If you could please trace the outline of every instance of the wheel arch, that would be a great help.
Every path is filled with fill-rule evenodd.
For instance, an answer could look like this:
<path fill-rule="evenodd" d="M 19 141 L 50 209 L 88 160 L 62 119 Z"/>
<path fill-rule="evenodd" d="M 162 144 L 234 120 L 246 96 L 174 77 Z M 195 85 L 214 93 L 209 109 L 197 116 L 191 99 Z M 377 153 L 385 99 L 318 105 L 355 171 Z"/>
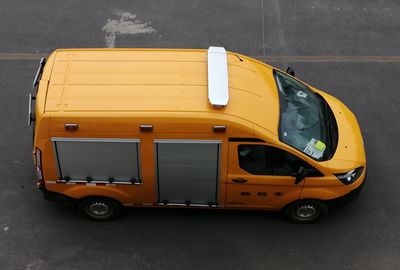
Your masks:
<path fill-rule="evenodd" d="M 94 197 L 98 197 L 111 199 L 123 205 L 130 203 L 131 200 L 127 193 L 118 189 L 112 189 L 108 187 L 96 186 L 90 187 L 86 186 L 83 188 L 80 186 L 75 186 L 63 193 L 67 196 L 73 198 L 80 202 L 84 199 Z"/>
<path fill-rule="evenodd" d="M 105 199 L 110 200 L 118 204 L 122 207 L 124 207 L 124 204 L 120 201 L 116 199 L 109 196 L 95 195 L 87 195 L 89 196 L 82 197 L 76 200 L 75 205 L 77 207 L 84 201 L 90 199 Z"/>

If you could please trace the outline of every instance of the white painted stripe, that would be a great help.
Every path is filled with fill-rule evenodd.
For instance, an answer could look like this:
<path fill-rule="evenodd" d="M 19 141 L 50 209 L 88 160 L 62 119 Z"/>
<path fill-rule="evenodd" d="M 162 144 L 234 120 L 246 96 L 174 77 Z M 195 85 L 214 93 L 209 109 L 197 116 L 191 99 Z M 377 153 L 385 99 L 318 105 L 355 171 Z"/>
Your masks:
<path fill-rule="evenodd" d="M 157 33 L 156 29 L 151 26 L 151 22 L 142 22 L 138 20 L 136 15 L 128 12 L 117 12 L 120 17 L 119 19 L 115 20 L 108 19 L 107 23 L 101 28 L 105 33 L 105 43 L 106 47 L 110 48 L 114 48 L 115 46 L 116 37 L 119 35 L 131 35 L 142 34 Z"/>
<path fill-rule="evenodd" d="M 265 40 L 265 31 L 264 14 L 264 3 L 263 5 L 264 0 L 261 0 L 261 16 L 262 32 L 262 38 L 263 50 L 263 54 L 264 58 L 266 54 L 265 45 L 266 47 Z"/>

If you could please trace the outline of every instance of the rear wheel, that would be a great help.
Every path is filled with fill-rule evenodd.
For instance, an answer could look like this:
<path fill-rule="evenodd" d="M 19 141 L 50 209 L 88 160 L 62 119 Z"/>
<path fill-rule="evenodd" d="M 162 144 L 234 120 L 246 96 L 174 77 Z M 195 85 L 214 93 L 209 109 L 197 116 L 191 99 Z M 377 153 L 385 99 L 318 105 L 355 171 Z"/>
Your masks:
<path fill-rule="evenodd" d="M 285 217 L 294 222 L 299 223 L 312 223 L 316 222 L 320 220 L 327 215 L 328 211 L 328 207 L 323 202 L 316 200 L 301 200 L 293 203 L 285 207 L 282 211 Z"/>
<path fill-rule="evenodd" d="M 89 219 L 96 221 L 108 221 L 114 219 L 120 215 L 122 209 L 122 205 L 118 202 L 114 200 L 102 197 L 93 197 L 87 198 L 82 200 L 78 205 L 78 209 L 81 215 Z"/>

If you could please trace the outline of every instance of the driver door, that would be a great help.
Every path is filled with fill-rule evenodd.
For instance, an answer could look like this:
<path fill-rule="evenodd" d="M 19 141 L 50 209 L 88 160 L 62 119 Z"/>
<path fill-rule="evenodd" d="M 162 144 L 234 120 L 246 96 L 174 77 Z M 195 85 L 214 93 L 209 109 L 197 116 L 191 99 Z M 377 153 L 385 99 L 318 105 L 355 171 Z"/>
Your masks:
<path fill-rule="evenodd" d="M 278 209 L 290 202 L 299 198 L 304 182 L 303 180 L 299 184 L 295 184 L 295 175 L 299 168 L 305 162 L 290 153 L 278 148 L 264 144 L 257 143 L 237 142 L 229 142 L 229 162 L 228 169 L 226 206 L 250 208 L 259 208 Z"/>

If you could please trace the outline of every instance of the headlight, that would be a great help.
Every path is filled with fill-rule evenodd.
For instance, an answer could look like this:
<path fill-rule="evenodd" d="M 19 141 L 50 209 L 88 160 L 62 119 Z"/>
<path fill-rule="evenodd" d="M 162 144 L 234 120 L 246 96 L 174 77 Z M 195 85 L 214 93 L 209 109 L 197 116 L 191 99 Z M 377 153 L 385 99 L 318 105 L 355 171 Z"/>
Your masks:
<path fill-rule="evenodd" d="M 361 175 L 363 171 L 364 168 L 363 167 L 359 167 L 357 168 L 352 170 L 346 173 L 340 174 L 335 174 L 335 175 L 343 184 L 347 185 L 351 184 L 357 180 Z"/>

